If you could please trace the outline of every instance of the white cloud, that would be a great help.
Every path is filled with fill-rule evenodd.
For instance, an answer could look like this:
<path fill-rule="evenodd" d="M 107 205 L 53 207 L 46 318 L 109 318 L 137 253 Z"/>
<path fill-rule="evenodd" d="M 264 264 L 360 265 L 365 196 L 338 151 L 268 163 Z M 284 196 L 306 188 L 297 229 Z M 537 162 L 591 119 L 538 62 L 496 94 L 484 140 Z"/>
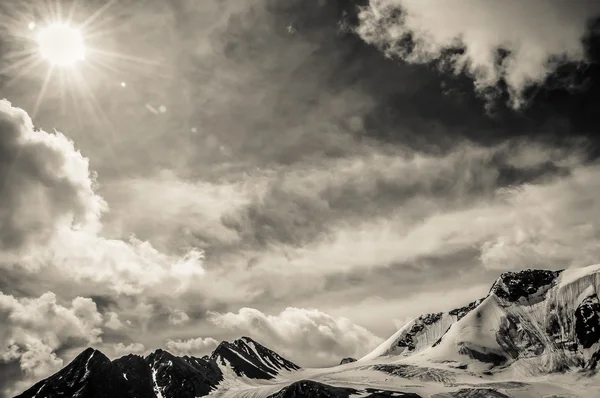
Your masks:
<path fill-rule="evenodd" d="M 247 302 L 262 292 L 277 299 L 288 299 L 322 291 L 326 288 L 327 278 L 339 274 L 363 273 L 376 268 L 412 266 L 420 260 L 445 257 L 481 250 L 484 266 L 508 269 L 523 266 L 546 266 L 582 260 L 584 252 L 590 258 L 592 245 L 583 250 L 582 246 L 595 243 L 590 234 L 585 240 L 571 240 L 572 249 L 545 263 L 517 250 L 494 266 L 490 254 L 494 241 L 511 235 L 515 225 L 526 222 L 528 207 L 537 208 L 539 222 L 544 194 L 530 196 L 527 206 L 507 203 L 506 190 L 497 190 L 502 171 L 518 169 L 521 174 L 533 173 L 541 178 L 527 186 L 529 190 L 542 192 L 569 179 L 569 170 L 576 174 L 583 170 L 580 146 L 558 150 L 541 145 L 512 142 L 489 148 L 463 145 L 443 156 L 431 156 L 403 154 L 396 156 L 379 153 L 332 161 L 268 176 L 271 186 L 258 203 L 236 219 L 240 233 L 250 237 L 255 232 L 266 244 L 255 248 L 250 244 L 224 252 L 214 259 L 228 282 L 250 293 Z M 590 197 L 585 206 L 575 209 L 583 215 L 595 206 L 594 184 L 580 184 Z M 574 211 L 573 205 L 561 199 L 555 206 L 556 211 L 566 215 Z M 550 164 L 562 169 L 562 173 L 543 174 Z M 552 189 L 552 201 L 563 197 L 560 188 Z M 470 254 L 468 261 L 477 264 L 477 255 Z M 276 240 L 280 236 L 292 237 L 286 241 Z M 228 303 L 237 301 L 229 296 Z"/>
<path fill-rule="evenodd" d="M 188 322 L 190 318 L 189 317 L 183 310 L 179 309 L 174 309 L 170 315 L 169 313 L 169 318 L 168 320 L 170 324 L 174 325 L 178 325 L 183 324 Z"/>
<path fill-rule="evenodd" d="M 124 326 L 122 322 L 120 321 L 119 316 L 117 313 L 113 312 L 109 312 L 105 314 L 105 320 L 106 318 L 105 325 L 106 327 L 113 330 L 118 330 L 123 328 Z"/>
<path fill-rule="evenodd" d="M 204 257 L 203 252 L 193 249 L 182 256 L 167 254 L 159 251 L 148 242 L 131 237 L 127 241 L 118 239 L 109 239 L 78 230 L 64 229 L 57 234 L 49 251 L 37 253 L 33 261 L 48 261 L 67 277 L 80 281 L 90 281 L 96 283 L 110 283 L 109 288 L 118 293 L 138 294 L 147 289 L 169 286 L 173 293 L 178 294 L 186 290 L 197 278 L 201 278 L 206 273 L 203 264 Z"/>
<path fill-rule="evenodd" d="M 19 361 L 21 368 L 27 376 L 38 378 L 46 376 L 62 367 L 64 361 L 56 356 L 56 350 L 65 346 L 94 344 L 101 342 L 102 315 L 97 311 L 96 305 L 91 299 L 79 297 L 75 298 L 68 307 L 59 304 L 54 293 L 48 292 L 37 298 L 26 298 L 18 299 L 12 296 L 0 293 L 0 316 L 4 319 L 0 334 L 0 358 L 4 361 Z"/>
<path fill-rule="evenodd" d="M 594 263 L 600 254 L 600 222 L 589 216 L 600 211 L 600 166 L 584 166 L 577 152 L 544 150 L 536 146 L 525 146 L 511 152 L 507 146 L 502 149 L 478 149 L 459 151 L 441 159 L 414 159 L 417 178 L 422 177 L 421 186 L 426 186 L 434 177 L 425 172 L 426 168 L 433 173 L 444 167 L 451 168 L 460 163 L 455 157 L 462 159 L 461 168 L 455 170 L 465 181 L 453 181 L 448 195 L 431 196 L 425 188 L 422 194 L 404 200 L 379 217 L 358 217 L 330 223 L 326 234 L 301 246 L 271 244 L 268 250 L 245 255 L 254 258 L 251 272 L 266 275 L 273 281 L 272 288 L 277 296 L 287 295 L 290 290 L 299 291 L 298 279 L 290 280 L 289 274 L 312 281 L 309 287 L 318 288 L 322 283 L 314 277 L 358 270 L 408 264 L 424 258 L 441 258 L 468 250 L 480 250 L 482 264 L 489 268 L 509 269 L 527 267 L 557 267 L 578 264 Z M 486 162 L 506 152 L 510 153 L 506 160 L 506 165 L 532 168 L 549 161 L 565 169 L 567 173 L 510 188 L 497 189 L 498 167 Z M 397 184 L 402 185 L 403 173 L 398 173 Z M 478 193 L 472 189 L 477 184 L 483 189 Z M 411 162 L 403 170 L 410 174 Z"/>
<path fill-rule="evenodd" d="M 183 180 L 172 173 L 166 171 L 152 178 L 140 178 L 115 181 L 109 183 L 105 186 L 106 198 L 111 205 L 111 211 L 106 222 L 108 229 L 115 232 L 132 231 L 161 248 L 191 243 L 205 247 L 213 243 L 234 244 L 240 241 L 236 231 L 224 225 L 220 220 L 224 215 L 246 205 L 251 202 L 253 194 L 260 189 L 255 182 L 251 184 L 245 182 L 212 184 L 208 182 L 191 182 Z"/>
<path fill-rule="evenodd" d="M 102 225 L 99 218 L 107 208 L 105 201 L 94 192 L 94 179 L 88 165 L 88 160 L 79 153 L 65 136 L 59 133 L 50 134 L 40 130 L 34 130 L 31 119 L 23 110 L 13 107 L 5 100 L 0 100 L 0 172 L 4 178 L 0 187 L 3 199 L 0 205 L 0 250 L 0 266 L 4 268 L 20 267 L 37 272 L 43 268 L 48 275 L 57 275 L 80 282 L 87 281 L 103 284 L 116 292 L 131 294 L 138 293 L 147 288 L 166 285 L 175 286 L 175 293 L 183 291 L 195 280 L 204 276 L 203 252 L 192 248 L 182 255 L 174 255 L 161 252 L 147 242 L 132 238 L 126 241 L 106 238 L 100 235 Z"/>
<path fill-rule="evenodd" d="M 577 168 L 567 177 L 547 184 L 527 185 L 501 191 L 499 197 L 496 219 L 492 226 L 497 229 L 491 238 L 482 243 L 481 259 L 484 265 L 491 268 L 555 267 L 581 266 L 596 263 L 600 255 L 600 222 L 592 215 L 600 213 L 600 166 L 595 165 Z"/>
<path fill-rule="evenodd" d="M 209 312 L 209 318 L 211 322 L 222 328 L 238 330 L 264 344 L 292 360 L 296 361 L 305 366 L 339 363 L 342 358 L 347 356 L 360 357 L 381 343 L 382 339 L 364 328 L 355 324 L 343 317 L 333 317 L 316 309 L 302 309 L 289 307 L 277 315 L 268 315 L 256 309 L 250 308 L 242 308 L 236 313 L 231 312 L 225 313 Z"/>
<path fill-rule="evenodd" d="M 512 142 L 490 148 L 480 147 L 466 143 L 441 156 L 426 155 L 399 150 L 389 153 L 374 150 L 367 154 L 346 158 L 332 160 L 318 164 L 313 163 L 280 172 L 265 173 L 263 177 L 269 180 L 268 188 L 250 209 L 227 216 L 227 222 L 236 224 L 241 233 L 249 234 L 254 233 L 273 246 L 278 246 L 278 238 L 292 244 L 305 246 L 304 238 L 311 240 L 308 246 L 318 244 L 328 245 L 335 237 L 336 230 L 347 228 L 359 234 L 361 229 L 360 224 L 378 224 L 377 216 L 383 214 L 383 222 L 397 223 L 397 229 L 406 229 L 404 224 L 422 220 L 432 213 L 440 214 L 459 207 L 455 202 L 466 207 L 493 193 L 498 183 L 501 167 L 514 167 L 527 170 L 551 163 L 558 167 L 572 167 L 581 161 L 577 150 L 567 151 L 557 151 L 542 145 Z M 401 216 L 394 218 L 394 210 Z"/>
<path fill-rule="evenodd" d="M 176 340 L 167 340 L 165 344 L 167 350 L 176 355 L 180 355 L 201 356 L 207 354 L 215 348 L 218 344 L 217 340 L 210 337 L 202 338 L 202 337 L 185 340 L 178 339 Z"/>
<path fill-rule="evenodd" d="M 48 376 L 62 368 L 63 364 L 63 360 L 57 356 L 53 349 L 39 340 L 34 340 L 30 343 L 25 343 L 25 349 L 19 359 L 21 368 L 27 376 L 31 376 L 33 378 L 42 378 Z"/>
<path fill-rule="evenodd" d="M 343 316 L 383 336 L 389 336 L 396 330 L 403 326 L 409 321 L 422 314 L 438 312 L 446 312 L 465 305 L 470 302 L 486 296 L 493 282 L 479 283 L 475 284 L 466 282 L 458 285 L 445 283 L 432 277 L 430 282 L 424 284 L 421 290 L 416 293 L 408 294 L 397 293 L 399 297 L 386 299 L 376 296 L 371 296 L 359 301 L 354 299 L 349 304 L 339 303 L 323 304 L 322 310 L 326 311 L 333 316 Z"/>
<path fill-rule="evenodd" d="M 523 90 L 533 84 L 540 84 L 564 60 L 575 62 L 585 61 L 585 55 L 582 41 L 587 31 L 590 20 L 600 14 L 600 4 L 593 2 L 576 2 L 533 0 L 529 1 L 513 0 L 500 1 L 488 0 L 447 0 L 442 2 L 434 0 L 371 0 L 369 6 L 364 7 L 359 15 L 358 34 L 366 41 L 384 48 L 389 55 L 398 56 L 410 63 L 426 63 L 443 59 L 445 50 L 464 47 L 464 53 L 442 60 L 450 63 L 456 72 L 467 71 L 475 80 L 476 88 L 480 90 L 496 86 L 501 78 L 506 81 L 515 107 L 521 105 Z M 399 41 L 407 35 L 411 35 L 415 48 L 410 51 Z M 498 62 L 497 52 L 500 48 L 509 51 L 509 55 L 502 63 Z M 403 10 L 399 18 L 398 10 Z"/>
<path fill-rule="evenodd" d="M 144 345 L 140 343 L 132 343 L 125 346 L 123 343 L 113 344 L 113 350 L 116 356 L 119 357 L 124 356 L 130 354 L 136 354 L 140 355 L 144 354 L 146 350 Z"/>
<path fill-rule="evenodd" d="M 27 113 L 20 109 L 13 107 L 5 100 L 0 100 L 0 172 L 3 176 L 0 188 L 3 200 L 0 205 L 0 250 L 18 250 L 34 244 L 42 244 L 48 242 L 60 228 L 69 227 L 95 232 L 99 230 L 99 219 L 106 206 L 104 200 L 93 192 L 94 180 L 89 171 L 88 160 L 75 150 L 73 143 L 60 133 L 51 134 L 38 130 L 34 130 L 32 122 Z"/>

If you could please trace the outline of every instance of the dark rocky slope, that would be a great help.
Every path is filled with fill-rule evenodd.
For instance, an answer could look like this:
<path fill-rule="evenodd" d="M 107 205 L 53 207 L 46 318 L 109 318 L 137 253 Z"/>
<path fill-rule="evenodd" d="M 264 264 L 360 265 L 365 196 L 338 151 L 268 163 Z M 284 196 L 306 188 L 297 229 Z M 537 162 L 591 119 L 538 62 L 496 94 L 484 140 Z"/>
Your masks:
<path fill-rule="evenodd" d="M 379 390 L 368 388 L 360 391 L 353 388 L 340 387 L 336 387 L 321 383 L 309 380 L 302 380 L 293 383 L 267 398 L 348 398 L 352 395 L 361 394 L 360 396 L 364 398 L 405 397 L 403 398 L 420 398 L 418 394 L 384 390 Z"/>
<path fill-rule="evenodd" d="M 222 342 L 215 350 L 211 356 L 210 359 L 221 365 L 229 365 L 238 376 L 244 375 L 250 378 L 259 379 L 272 379 L 282 371 L 290 371 L 299 370 L 300 367 L 271 350 L 267 348 L 248 337 L 243 337 L 233 342 Z"/>
<path fill-rule="evenodd" d="M 236 374 L 258 379 L 273 379 L 281 370 L 289 371 L 301 369 L 298 366 L 249 338 L 245 337 L 230 343 L 223 341 L 210 357 L 197 358 L 189 356 L 177 357 L 164 350 L 157 350 L 146 357 L 130 355 L 112 361 L 99 351 L 91 348 L 85 350 L 63 369 L 46 379 L 41 381 L 17 397 L 19 398 L 45 398 L 66 397 L 89 398 L 195 398 L 208 395 L 223 379 L 223 374 L 218 364 L 229 365 Z"/>

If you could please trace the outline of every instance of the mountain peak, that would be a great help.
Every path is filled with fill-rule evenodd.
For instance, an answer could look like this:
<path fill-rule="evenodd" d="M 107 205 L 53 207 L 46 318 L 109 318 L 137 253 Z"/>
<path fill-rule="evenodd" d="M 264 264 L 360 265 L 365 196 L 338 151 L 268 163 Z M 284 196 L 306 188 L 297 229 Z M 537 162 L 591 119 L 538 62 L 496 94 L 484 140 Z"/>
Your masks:
<path fill-rule="evenodd" d="M 463 307 L 439 314 L 431 314 L 415 318 L 361 360 L 371 360 L 384 356 L 408 356 L 420 351 L 427 361 L 456 363 L 457 368 L 465 369 L 471 364 L 479 370 L 483 366 L 500 371 L 513 364 L 523 371 L 534 373 L 560 371 L 567 369 L 585 367 L 595 370 L 600 356 L 600 299 L 597 294 L 600 289 L 600 265 L 564 270 L 548 270 L 528 269 L 503 273 L 493 284 L 487 297 L 474 301 Z"/>
<path fill-rule="evenodd" d="M 88 347 L 79 354 L 77 356 L 74 360 L 81 360 L 85 359 L 85 360 L 89 359 L 93 357 L 97 357 L 108 360 L 108 357 L 103 353 L 99 350 L 96 349 L 92 347 Z"/>
<path fill-rule="evenodd" d="M 78 356 L 90 356 L 97 352 L 101 352 L 100 351 L 92 347 L 89 347 L 87 348 L 81 352 Z"/>
<path fill-rule="evenodd" d="M 104 354 L 100 351 L 92 347 L 88 347 L 73 359 L 73 361 L 67 366 L 72 368 L 83 367 L 89 369 L 96 365 L 100 365 L 110 363 L 110 359 Z"/>
<path fill-rule="evenodd" d="M 507 301 L 512 302 L 518 301 L 522 298 L 533 298 L 544 294 L 562 272 L 562 270 L 557 271 L 534 269 L 527 269 L 515 272 L 511 271 L 502 273 L 492 286 L 490 290 L 490 294 L 494 294 L 498 297 Z"/>
<path fill-rule="evenodd" d="M 90 347 L 84 350 L 65 367 L 58 372 L 46 379 L 41 381 L 18 397 L 22 398 L 63 395 L 66 396 L 73 396 L 84 391 L 90 391 L 97 387 L 97 382 L 111 365 L 111 361 L 100 351 Z"/>
<path fill-rule="evenodd" d="M 282 371 L 291 371 L 300 369 L 300 367 L 247 336 L 244 336 L 231 342 L 223 341 L 218 346 L 213 352 L 210 358 L 221 365 L 231 367 L 234 372 L 239 375 L 242 374 L 250 378 L 261 379 L 271 379 Z"/>
<path fill-rule="evenodd" d="M 160 348 L 155 350 L 145 357 L 148 360 L 153 361 L 167 359 L 174 358 L 175 356 L 169 352 L 163 349 L 160 349 Z"/>
<path fill-rule="evenodd" d="M 352 357 L 345 357 L 340 361 L 340 365 L 342 365 L 355 362 L 357 361 L 357 359 Z"/>

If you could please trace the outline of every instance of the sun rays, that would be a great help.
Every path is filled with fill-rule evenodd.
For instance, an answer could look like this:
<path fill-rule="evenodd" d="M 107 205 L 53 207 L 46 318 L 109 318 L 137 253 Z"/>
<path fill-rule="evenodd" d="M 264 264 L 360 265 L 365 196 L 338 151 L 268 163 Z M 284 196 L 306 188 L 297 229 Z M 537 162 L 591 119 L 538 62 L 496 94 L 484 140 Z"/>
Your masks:
<path fill-rule="evenodd" d="M 109 0 L 91 10 L 88 2 L 73 0 L 66 6 L 59 0 L 41 0 L 22 5 L 19 10 L 6 9 L 0 4 L 0 29 L 8 39 L 8 48 L 5 52 L 7 63 L 0 68 L 0 81 L 4 87 L 23 82 L 25 80 L 37 82 L 39 89 L 36 94 L 32 96 L 31 113 L 34 118 L 42 106 L 49 91 L 55 92 L 63 110 L 68 100 L 78 113 L 81 107 L 97 122 L 111 125 L 94 93 L 94 86 L 101 86 L 106 81 L 113 81 L 116 88 L 124 89 L 122 75 L 135 68 L 148 70 L 156 66 L 161 66 L 159 62 L 120 52 L 110 47 L 103 47 L 103 38 L 117 36 L 124 25 L 118 21 L 119 14 L 116 9 L 117 0 Z M 119 3 L 119 11 L 127 8 Z"/>

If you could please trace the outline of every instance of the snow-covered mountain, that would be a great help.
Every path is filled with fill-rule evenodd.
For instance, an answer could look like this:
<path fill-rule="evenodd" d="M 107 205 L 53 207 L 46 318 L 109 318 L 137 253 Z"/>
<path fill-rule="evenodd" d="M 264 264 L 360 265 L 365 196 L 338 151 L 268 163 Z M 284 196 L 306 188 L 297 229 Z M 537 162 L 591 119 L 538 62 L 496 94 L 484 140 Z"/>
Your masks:
<path fill-rule="evenodd" d="M 504 273 L 492 286 L 488 295 L 465 306 L 445 312 L 422 315 L 409 322 L 373 351 L 357 361 L 345 357 L 339 366 L 323 369 L 303 369 L 248 337 L 220 344 L 211 355 L 202 358 L 174 356 L 159 349 L 145 358 L 131 355 L 112 361 L 96 350 L 88 349 L 58 373 L 38 383 L 20 396 L 24 398 L 89 397 L 183 398 L 200 396 L 269 398 L 322 397 L 502 397 L 600 397 L 600 376 L 596 376 L 600 352 L 600 265 L 561 271 L 531 270 Z"/>
<path fill-rule="evenodd" d="M 299 366 L 282 357 L 275 352 L 265 347 L 248 337 L 243 337 L 231 343 L 227 342 L 221 342 L 209 358 L 222 366 L 229 366 L 237 375 L 257 379 L 272 379 L 283 371 L 289 371 L 300 370 Z"/>
<path fill-rule="evenodd" d="M 479 371 L 483 370 L 497 372 L 513 366 L 516 371 L 534 376 L 539 374 L 577 368 L 595 369 L 600 355 L 600 302 L 597 294 L 600 287 L 600 265 L 563 271 L 531 270 L 504 273 L 492 286 L 487 296 L 464 307 L 447 312 L 422 315 L 411 321 L 372 352 L 359 361 L 370 361 L 377 358 L 393 356 L 397 358 L 408 357 L 413 361 L 420 361 L 444 363 Z"/>

